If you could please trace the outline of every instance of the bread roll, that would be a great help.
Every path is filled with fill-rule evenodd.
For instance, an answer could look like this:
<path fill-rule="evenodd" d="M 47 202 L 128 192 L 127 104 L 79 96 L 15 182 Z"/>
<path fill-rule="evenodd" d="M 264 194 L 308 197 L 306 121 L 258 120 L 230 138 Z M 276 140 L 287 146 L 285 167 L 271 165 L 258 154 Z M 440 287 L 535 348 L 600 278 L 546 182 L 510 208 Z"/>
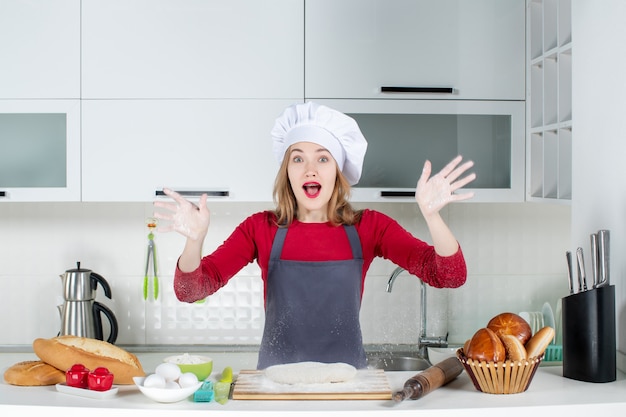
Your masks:
<path fill-rule="evenodd" d="M 493 331 L 488 328 L 480 328 L 471 339 L 465 356 L 476 361 L 499 362 L 506 360 L 506 352 L 503 344 L 499 337 Z"/>
<path fill-rule="evenodd" d="M 499 335 L 504 335 L 508 334 L 516 336 L 524 346 L 526 344 L 532 335 L 532 331 L 530 325 L 523 318 L 516 314 L 508 312 L 504 312 L 494 317 L 488 322 L 487 327 Z"/>
<path fill-rule="evenodd" d="M 507 359 L 514 361 L 518 361 L 523 360 L 527 358 L 527 354 L 526 350 L 524 346 L 516 336 L 507 334 L 505 335 L 499 335 L 500 338 L 504 345 Z"/>
<path fill-rule="evenodd" d="M 531 358 L 536 357 L 541 355 L 554 338 L 555 332 L 552 327 L 546 326 L 536 332 L 527 343 L 525 346 L 527 353 L 528 357 Z"/>
<path fill-rule="evenodd" d="M 28 361 L 18 362 L 7 369 L 4 374 L 4 380 L 9 384 L 21 386 L 40 386 L 53 385 L 65 382 L 65 372 L 62 371 L 42 361 L 34 361 Z"/>
<path fill-rule="evenodd" d="M 67 370 L 73 365 L 79 363 L 92 370 L 98 367 L 106 367 L 114 376 L 114 384 L 133 384 L 132 376 L 146 376 L 141 364 L 135 355 L 107 342 L 95 339 L 73 336 L 60 336 L 49 339 L 38 338 L 33 343 L 34 352 L 41 360 L 61 370 Z"/>

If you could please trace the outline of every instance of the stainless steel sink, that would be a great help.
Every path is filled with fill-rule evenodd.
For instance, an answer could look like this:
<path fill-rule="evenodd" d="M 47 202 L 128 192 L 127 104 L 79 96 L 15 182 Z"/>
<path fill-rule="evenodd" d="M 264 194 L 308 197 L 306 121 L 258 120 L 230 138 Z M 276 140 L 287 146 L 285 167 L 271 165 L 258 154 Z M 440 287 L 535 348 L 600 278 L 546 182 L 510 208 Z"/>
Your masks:
<path fill-rule="evenodd" d="M 425 359 L 413 356 L 385 355 L 387 356 L 368 356 L 368 367 L 375 369 L 382 369 L 386 371 L 421 371 L 428 368 L 432 365 Z"/>

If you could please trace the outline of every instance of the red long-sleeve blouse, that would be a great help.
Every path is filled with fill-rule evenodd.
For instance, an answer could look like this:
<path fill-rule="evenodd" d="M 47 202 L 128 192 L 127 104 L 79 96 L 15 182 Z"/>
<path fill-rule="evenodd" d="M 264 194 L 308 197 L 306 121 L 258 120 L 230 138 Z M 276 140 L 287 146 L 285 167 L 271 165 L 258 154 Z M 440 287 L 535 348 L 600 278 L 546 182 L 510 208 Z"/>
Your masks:
<path fill-rule="evenodd" d="M 355 225 L 361 243 L 364 260 L 362 278 L 363 282 L 369 267 L 375 257 L 382 257 L 405 269 L 431 286 L 439 288 L 455 288 L 465 284 L 467 273 L 465 259 L 460 248 L 453 256 L 443 257 L 436 254 L 433 246 L 413 236 L 392 218 L 380 212 L 372 210 L 364 210 L 359 223 Z M 174 288 L 177 298 L 184 302 L 194 302 L 214 293 L 223 286 L 238 272 L 248 264 L 256 260 L 261 270 L 263 282 L 267 283 L 268 263 L 272 245 L 277 228 L 274 223 L 275 215 L 269 211 L 264 211 L 252 215 L 243 221 L 224 242 L 212 253 L 202 258 L 200 266 L 194 271 L 185 273 L 176 267 L 174 282 Z M 296 220 L 289 227 L 285 242 L 281 259 L 303 261 L 323 261 L 352 259 L 352 253 L 346 233 L 341 226 L 334 226 L 329 223 L 302 223 Z"/>

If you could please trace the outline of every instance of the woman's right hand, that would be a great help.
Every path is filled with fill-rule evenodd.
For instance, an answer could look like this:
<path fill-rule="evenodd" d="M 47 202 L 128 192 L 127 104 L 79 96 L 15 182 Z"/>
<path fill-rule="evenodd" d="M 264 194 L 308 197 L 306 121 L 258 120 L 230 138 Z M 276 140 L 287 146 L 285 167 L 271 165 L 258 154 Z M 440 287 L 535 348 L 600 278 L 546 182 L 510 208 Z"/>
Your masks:
<path fill-rule="evenodd" d="M 203 240 L 206 235 L 210 221 L 210 213 L 206 205 L 207 195 L 203 194 L 200 198 L 198 207 L 184 198 L 178 193 L 170 189 L 165 188 L 163 191 L 168 196 L 172 198 L 175 202 L 155 201 L 153 206 L 167 210 L 163 212 L 155 211 L 154 216 L 159 219 L 165 220 L 170 223 L 163 226 L 159 226 L 158 230 L 164 232 L 175 231 L 194 241 Z"/>

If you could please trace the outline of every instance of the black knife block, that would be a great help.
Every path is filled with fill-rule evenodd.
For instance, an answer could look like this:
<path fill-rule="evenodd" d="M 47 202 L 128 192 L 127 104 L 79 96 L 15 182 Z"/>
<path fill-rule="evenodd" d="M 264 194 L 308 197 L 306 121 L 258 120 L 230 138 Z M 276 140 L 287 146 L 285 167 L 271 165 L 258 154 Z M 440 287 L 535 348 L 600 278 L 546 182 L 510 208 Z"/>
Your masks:
<path fill-rule="evenodd" d="M 572 379 L 598 383 L 616 381 L 616 336 L 615 313 L 615 286 L 606 286 L 570 295 L 562 299 L 562 309 L 563 331 L 562 335 L 563 355 L 563 376 Z"/>

